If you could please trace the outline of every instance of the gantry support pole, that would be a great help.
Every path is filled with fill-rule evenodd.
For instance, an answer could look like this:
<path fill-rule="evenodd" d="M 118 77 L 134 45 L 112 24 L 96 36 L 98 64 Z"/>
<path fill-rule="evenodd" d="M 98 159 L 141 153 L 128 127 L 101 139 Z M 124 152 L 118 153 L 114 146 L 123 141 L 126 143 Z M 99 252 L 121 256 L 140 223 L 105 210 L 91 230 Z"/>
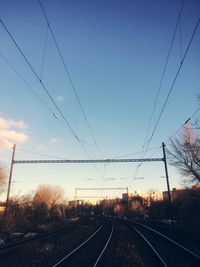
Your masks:
<path fill-rule="evenodd" d="M 127 186 L 127 208 L 129 208 L 129 191 Z"/>
<path fill-rule="evenodd" d="M 75 188 L 75 217 L 77 217 L 78 212 L 77 208 L 78 210 L 77 199 L 77 188 Z"/>
<path fill-rule="evenodd" d="M 6 202 L 5 212 L 4 214 L 6 218 L 8 210 L 9 198 L 10 192 L 12 179 L 12 175 L 13 169 L 14 161 L 16 146 L 14 143 L 13 150 L 11 164 L 9 178 L 8 184 L 7 195 Z"/>
<path fill-rule="evenodd" d="M 165 168 L 166 180 L 167 183 L 168 197 L 170 204 L 172 201 L 170 189 L 169 180 L 167 165 L 166 155 L 165 150 L 165 145 L 163 141 L 162 145 L 163 153 L 163 159 Z"/>

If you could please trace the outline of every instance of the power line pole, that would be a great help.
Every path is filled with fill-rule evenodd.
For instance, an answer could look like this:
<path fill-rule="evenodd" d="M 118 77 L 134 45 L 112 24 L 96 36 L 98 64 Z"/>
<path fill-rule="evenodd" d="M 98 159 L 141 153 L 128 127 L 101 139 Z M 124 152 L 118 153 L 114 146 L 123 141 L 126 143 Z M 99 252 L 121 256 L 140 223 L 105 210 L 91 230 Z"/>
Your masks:
<path fill-rule="evenodd" d="M 75 188 L 75 216 L 76 218 L 78 213 L 78 209 L 77 196 L 77 188 Z"/>
<path fill-rule="evenodd" d="M 166 155 L 165 150 L 165 145 L 163 141 L 162 143 L 163 155 L 163 159 L 165 167 L 165 171 L 167 184 L 168 195 L 168 199 L 171 204 L 172 201 L 170 189 L 169 180 L 167 165 Z"/>
<path fill-rule="evenodd" d="M 5 218 L 7 215 L 9 200 L 10 190 L 11 186 L 12 176 L 14 161 L 16 146 L 14 143 L 13 150 L 11 164 L 9 178 L 8 185 L 7 194 L 6 203 L 5 214 Z"/>
<path fill-rule="evenodd" d="M 129 208 L 129 192 L 128 187 L 126 188 L 127 192 L 127 208 Z"/>

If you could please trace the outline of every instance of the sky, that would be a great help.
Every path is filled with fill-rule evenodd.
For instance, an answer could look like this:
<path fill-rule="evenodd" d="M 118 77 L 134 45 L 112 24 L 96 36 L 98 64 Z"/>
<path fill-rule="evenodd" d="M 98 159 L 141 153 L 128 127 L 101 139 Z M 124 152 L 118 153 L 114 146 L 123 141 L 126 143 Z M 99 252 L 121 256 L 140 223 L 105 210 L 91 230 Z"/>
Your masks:
<path fill-rule="evenodd" d="M 199 76 L 200 64 L 200 28 L 197 29 L 156 129 L 151 142 L 147 145 L 158 119 L 200 15 L 200 2 L 196 0 L 185 0 L 166 69 L 149 130 L 147 131 L 153 108 L 180 10 L 183 1 L 147 0 L 104 1 L 40 0 L 49 21 L 50 29 L 47 25 L 39 1 L 35 0 L 0 0 L 0 17 L 7 30 L 0 24 L 0 159 L 9 172 L 13 144 L 16 144 L 15 159 L 81 159 L 162 157 L 162 141 L 169 149 L 170 138 L 199 106 L 196 95 L 200 92 Z M 150 190 L 161 192 L 166 190 L 166 182 L 163 162 L 143 163 L 138 169 L 138 163 L 82 164 L 15 164 L 12 178 L 11 195 L 34 194 L 39 184 L 59 185 L 64 187 L 66 199 L 73 199 L 76 188 L 84 188 L 88 187 L 129 188 L 129 192 L 139 192 L 144 193 Z M 80 191 L 79 195 L 110 197 L 120 196 L 125 190 Z M 180 187 L 182 179 L 179 173 L 169 165 L 170 187 Z M 52 30 L 67 70 L 64 68 L 50 30 Z M 13 41 L 14 39 L 26 59 L 26 61 Z M 192 119 L 193 121 L 200 116 L 198 112 Z M 8 32 L 12 35 L 12 40 Z"/>

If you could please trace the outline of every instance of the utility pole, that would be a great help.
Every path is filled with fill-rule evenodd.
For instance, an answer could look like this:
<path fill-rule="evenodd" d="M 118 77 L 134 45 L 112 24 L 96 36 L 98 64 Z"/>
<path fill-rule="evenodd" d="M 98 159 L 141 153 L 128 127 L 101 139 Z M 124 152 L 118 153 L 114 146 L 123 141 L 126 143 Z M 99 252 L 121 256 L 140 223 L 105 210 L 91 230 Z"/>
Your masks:
<path fill-rule="evenodd" d="M 75 217 L 77 217 L 78 212 L 77 211 L 78 207 L 77 206 L 77 188 L 75 188 Z"/>
<path fill-rule="evenodd" d="M 127 192 L 127 208 L 129 208 L 129 194 L 128 187 L 126 188 Z"/>
<path fill-rule="evenodd" d="M 166 155 L 165 150 L 165 145 L 163 141 L 162 143 L 163 155 L 163 159 L 165 167 L 166 180 L 167 184 L 168 195 L 168 199 L 171 204 L 172 201 L 170 189 L 169 180 L 167 165 Z"/>
<path fill-rule="evenodd" d="M 9 178 L 8 184 L 7 195 L 6 201 L 5 214 L 5 218 L 7 215 L 9 200 L 10 190 L 11 186 L 12 176 L 14 161 L 16 146 L 14 143 L 13 150 L 11 164 Z"/>

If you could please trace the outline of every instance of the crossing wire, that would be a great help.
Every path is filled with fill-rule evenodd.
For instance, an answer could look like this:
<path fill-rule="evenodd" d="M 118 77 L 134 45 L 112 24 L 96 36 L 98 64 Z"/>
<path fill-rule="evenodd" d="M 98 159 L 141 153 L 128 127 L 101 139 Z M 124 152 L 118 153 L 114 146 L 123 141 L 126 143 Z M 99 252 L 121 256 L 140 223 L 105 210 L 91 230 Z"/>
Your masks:
<path fill-rule="evenodd" d="M 43 53 L 41 65 L 41 71 L 40 78 L 42 81 L 43 76 L 44 66 L 46 54 L 47 45 L 48 33 L 48 25 L 47 27 L 45 37 L 44 44 Z"/>
<path fill-rule="evenodd" d="M 46 87 L 43 83 L 42 81 L 29 61 L 25 55 L 22 50 L 19 46 L 15 39 L 6 26 L 2 19 L 0 17 L 0 22 L 3 27 L 10 37 L 13 42 L 15 46 L 22 56 L 30 69 L 36 78 L 39 82 L 41 86 L 54 105 L 64 121 L 70 130 L 75 139 L 80 145 L 84 152 L 85 152 L 89 159 L 91 159 L 90 156 L 85 148 L 81 142 L 78 136 L 75 132 L 70 124 L 56 103 Z M 95 168 L 98 173 L 101 174 L 95 164 L 94 166 Z"/>
<path fill-rule="evenodd" d="M 24 78 L 16 69 L 8 60 L 1 52 L 0 55 L 0 56 L 8 65 L 15 73 L 26 85 L 35 96 L 50 113 L 54 116 L 55 116 L 55 114 L 49 107 L 46 103 L 40 96 L 31 86 Z"/>
<path fill-rule="evenodd" d="M 14 44 L 26 62 L 32 72 L 41 85 L 43 89 L 54 105 L 59 113 L 62 117 L 64 121 L 65 121 L 71 132 L 75 138 L 75 139 L 79 141 L 79 139 L 78 137 L 69 123 L 58 106 L 55 102 L 53 98 L 46 87 L 45 86 L 38 75 L 33 67 L 21 49 L 8 29 L 5 24 L 2 20 L 1 18 L 0 21 L 0 22 L 12 40 Z"/>
<path fill-rule="evenodd" d="M 47 157 L 55 159 L 65 159 L 62 157 L 63 158 L 60 157 L 47 154 L 45 154 L 33 151 L 21 149 L 22 148 L 16 148 L 17 151 L 21 151 L 27 153 L 38 155 Z"/>
<path fill-rule="evenodd" d="M 53 39 L 59 55 L 62 63 L 64 67 L 65 72 L 68 78 L 74 93 L 81 110 L 84 118 L 85 120 L 90 133 L 95 145 L 98 152 L 101 157 L 102 157 L 102 155 L 97 144 L 94 134 L 91 127 L 88 119 L 84 110 L 83 105 L 82 105 L 79 97 L 74 83 L 70 74 L 67 66 L 64 59 L 57 41 L 55 35 L 49 22 L 49 20 L 47 16 L 43 6 L 41 0 L 38 0 L 40 6 L 47 24 Z"/>
<path fill-rule="evenodd" d="M 181 16 L 184 4 L 184 0 L 182 0 L 181 6 L 180 9 L 176 23 L 172 37 L 169 49 L 164 66 L 159 84 L 157 91 L 155 100 L 153 106 L 152 110 L 148 124 L 144 141 L 142 148 L 143 153 L 143 157 L 146 155 L 148 148 L 150 144 L 148 144 L 149 140 L 147 141 L 147 139 L 150 129 L 155 112 L 158 100 L 162 86 L 163 82 L 166 72 L 168 64 L 173 46 L 176 34 Z M 140 166 L 141 168 L 142 163 L 139 163 L 136 168 L 134 177 L 136 177 L 138 174 Z M 145 147 L 146 141 L 147 143 L 146 150 Z"/>
<path fill-rule="evenodd" d="M 180 64 L 176 73 L 174 79 L 172 83 L 169 91 L 166 98 L 160 113 L 157 121 L 155 125 L 150 138 L 147 145 L 147 150 L 151 142 L 157 128 L 161 118 L 166 106 L 173 89 L 180 72 L 186 57 L 188 53 L 190 47 L 194 38 L 196 32 L 200 23 L 200 17 L 199 17 L 196 24 L 193 32 L 186 49 Z"/>
<path fill-rule="evenodd" d="M 174 31 L 172 37 L 169 50 L 167 55 L 163 70 L 159 85 L 156 96 L 153 106 L 153 107 L 150 118 L 148 125 L 144 142 L 143 147 L 144 150 L 146 140 L 150 130 L 150 128 L 157 104 L 159 95 L 162 87 L 163 82 L 166 72 L 166 71 L 170 57 L 171 53 L 175 38 L 178 26 L 181 19 L 181 16 L 184 4 L 184 0 L 183 0 L 181 6 L 178 17 L 176 23 Z M 145 153 L 146 155 L 146 150 Z M 181 59 L 182 61 L 182 58 Z"/>
<path fill-rule="evenodd" d="M 190 121 L 200 110 L 200 106 L 199 108 L 197 108 L 187 120 L 173 133 L 168 139 L 168 140 L 172 140 L 175 135 Z"/>

